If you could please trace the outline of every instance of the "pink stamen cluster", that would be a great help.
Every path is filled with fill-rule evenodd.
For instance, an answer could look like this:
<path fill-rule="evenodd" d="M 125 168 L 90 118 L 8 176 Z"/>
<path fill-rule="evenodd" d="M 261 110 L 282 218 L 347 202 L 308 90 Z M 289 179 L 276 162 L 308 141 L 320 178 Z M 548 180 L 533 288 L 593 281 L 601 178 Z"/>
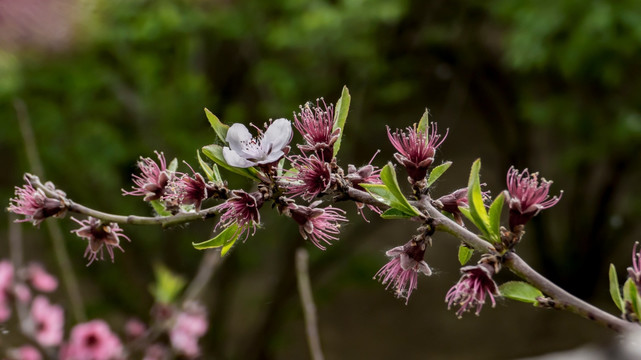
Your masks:
<path fill-rule="evenodd" d="M 248 193 L 242 190 L 235 190 L 230 193 L 233 195 L 222 204 L 217 206 L 217 209 L 220 213 L 220 220 L 216 227 L 222 226 L 227 227 L 235 223 L 240 227 L 241 234 L 250 228 L 253 228 L 252 237 L 255 233 L 257 227 L 260 223 L 260 214 L 259 210 L 262 206 L 264 202 L 262 195 L 258 192 L 252 193 Z M 246 236 L 250 235 L 247 232 Z"/>
<path fill-rule="evenodd" d="M 387 127 L 388 137 L 391 143 L 398 152 L 394 154 L 395 159 L 406 168 L 409 176 L 415 183 L 421 181 L 425 178 L 428 169 L 433 162 L 436 150 L 443 142 L 447 136 L 447 132 L 441 139 L 441 135 L 437 134 L 437 123 L 431 123 L 431 132 L 426 132 L 420 131 L 415 127 L 407 127 L 405 132 L 399 129 L 392 133 L 389 127 Z"/>
<path fill-rule="evenodd" d="M 89 261 L 88 266 L 98 258 L 103 259 L 103 249 L 106 249 L 113 263 L 114 260 L 114 247 L 124 252 L 120 244 L 121 237 L 131 241 L 126 235 L 122 234 L 122 230 L 117 223 L 104 224 L 98 219 L 91 217 L 85 220 L 78 220 L 72 217 L 72 219 L 82 227 L 72 231 L 78 236 L 89 241 L 84 255 Z"/>
<path fill-rule="evenodd" d="M 632 253 L 632 266 L 627 268 L 629 278 L 633 280 L 636 285 L 638 289 L 641 289 L 641 251 L 637 251 L 638 245 L 639 247 L 639 242 L 635 242 Z"/>
<path fill-rule="evenodd" d="M 27 177 L 25 176 L 26 185 L 21 188 L 15 186 L 15 197 L 10 199 L 10 205 L 8 211 L 25 216 L 25 219 L 16 220 L 16 222 L 31 222 L 36 226 L 49 217 L 55 216 L 57 217 L 64 216 L 66 211 L 66 207 L 63 202 L 58 199 L 49 198 L 42 189 L 35 189 Z M 65 193 L 59 192 L 62 196 Z M 55 190 L 52 185 L 52 190 Z"/>
<path fill-rule="evenodd" d="M 132 186 L 132 191 L 126 191 L 123 189 L 123 195 L 144 196 L 144 201 L 159 200 L 164 194 L 166 188 L 173 174 L 167 170 L 166 161 L 163 153 L 155 151 L 159 161 L 159 164 L 150 158 L 145 158 L 141 157 L 138 166 L 141 172 L 141 175 L 133 175 L 132 180 L 136 186 Z"/>
<path fill-rule="evenodd" d="M 378 279 L 388 290 L 391 286 L 397 298 L 405 298 L 407 304 L 412 293 L 417 287 L 419 271 L 425 275 L 430 276 L 432 272 L 428 265 L 424 260 L 425 246 L 424 242 L 417 243 L 416 241 L 412 240 L 405 245 L 393 248 L 387 251 L 386 255 L 392 259 L 375 274 L 374 279 Z"/>
<path fill-rule="evenodd" d="M 331 241 L 335 241 L 339 238 L 333 235 L 340 234 L 340 222 L 348 222 L 344 215 L 345 211 L 341 209 L 330 206 L 325 208 L 316 208 L 322 201 L 317 201 L 308 206 L 304 206 L 293 204 L 288 204 L 287 212 L 299 225 L 299 231 L 304 240 L 309 240 L 317 247 L 322 250 L 326 249 L 320 242 L 331 245 Z"/>
<path fill-rule="evenodd" d="M 448 309 L 455 305 L 460 306 L 459 310 L 456 313 L 457 317 L 461 318 L 463 313 L 470 310 L 472 308 L 476 307 L 476 315 L 478 316 L 485 302 L 486 296 L 489 296 L 493 308 L 496 304 L 495 297 L 500 295 L 497 285 L 492 278 L 495 271 L 493 265 L 482 263 L 474 266 L 466 266 L 461 269 L 462 276 L 457 284 L 450 289 L 446 295 L 445 300 L 448 304 Z"/>
<path fill-rule="evenodd" d="M 300 196 L 307 201 L 311 201 L 320 194 L 327 191 L 332 183 L 331 169 L 329 164 L 319 159 L 314 155 L 308 156 L 295 156 L 292 160 L 292 166 L 297 172 L 292 176 L 284 176 L 283 180 L 287 181 L 286 186 L 286 194 L 293 196 Z"/>
<path fill-rule="evenodd" d="M 301 112 L 298 115 L 294 114 L 295 121 L 294 122 L 296 128 L 301 134 L 306 143 L 305 145 L 298 145 L 299 149 L 304 152 L 314 152 L 321 158 L 330 161 L 333 157 L 333 145 L 338 140 L 340 133 L 340 128 L 334 129 L 334 109 L 333 104 L 326 104 L 324 99 L 317 99 L 316 107 L 309 103 L 300 107 Z"/>
<path fill-rule="evenodd" d="M 542 210 L 554 206 L 562 197 L 563 191 L 561 191 L 559 196 L 554 196 L 550 199 L 548 194 L 552 182 L 544 179 L 538 180 L 538 173 L 534 173 L 530 174 L 527 169 L 520 173 L 516 168 L 512 167 L 508 170 L 507 177 L 507 197 L 510 211 L 509 222 L 510 229 L 514 231 L 516 226 L 523 225 Z"/>

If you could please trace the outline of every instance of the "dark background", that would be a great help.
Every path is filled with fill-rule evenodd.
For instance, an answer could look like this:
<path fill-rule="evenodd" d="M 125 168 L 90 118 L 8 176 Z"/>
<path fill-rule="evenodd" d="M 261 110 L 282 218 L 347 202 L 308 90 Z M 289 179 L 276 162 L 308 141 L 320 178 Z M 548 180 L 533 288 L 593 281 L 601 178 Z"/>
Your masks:
<path fill-rule="evenodd" d="M 13 106 L 22 101 L 27 108 L 47 177 L 77 202 L 112 213 L 149 215 L 152 210 L 137 198 L 121 196 L 120 188 L 129 188 L 138 156 L 152 156 L 155 149 L 196 166 L 195 151 L 216 139 L 202 111 L 205 106 L 227 123 L 261 123 L 271 118 L 288 117 L 307 101 L 322 96 L 335 103 L 344 84 L 350 88 L 352 102 L 339 158 L 340 164 L 365 165 L 378 148 L 382 151 L 373 163 L 382 167 L 393 155 L 384 127 L 401 128 L 418 121 L 426 106 L 447 136 L 436 161 L 452 160 L 455 164 L 435 187 L 438 196 L 464 186 L 472 160 L 482 157 L 482 179 L 495 196 L 505 187 L 505 174 L 510 165 L 530 169 L 553 181 L 552 194 L 565 190 L 561 202 L 532 221 L 518 252 L 537 269 L 573 293 L 615 313 L 607 291 L 607 264 L 616 262 L 623 277 L 633 242 L 639 239 L 641 118 L 641 7 L 637 1 L 413 1 L 364 0 L 208 1 L 204 0 L 0 1 L 0 198 L 8 199 L 29 167 Z M 300 240 L 296 225 L 263 209 L 264 228 L 231 253 L 207 290 L 204 302 L 209 306 L 211 329 L 203 342 L 206 358 L 255 359 L 305 358 L 307 351 L 293 271 L 293 250 L 304 244 L 309 250 L 323 346 L 328 359 L 446 358 L 451 359 L 512 358 L 572 348 L 587 343 L 605 343 L 612 333 L 576 316 L 503 300 L 493 309 L 486 307 L 478 318 L 468 313 L 461 321 L 445 308 L 444 295 L 458 278 L 457 242 L 447 234 L 437 234 L 425 258 L 437 274 L 422 278 L 407 307 L 371 278 L 385 262 L 384 250 L 405 243 L 414 231 L 408 222 L 381 220 L 369 213 L 370 225 L 364 222 L 349 203 L 343 205 L 352 221 L 343 230 L 340 241 L 323 253 Z M 148 227 L 124 226 L 130 239 L 112 265 L 108 260 L 85 268 L 84 242 L 66 232 L 76 225 L 67 219 L 61 221 L 70 255 L 81 282 L 90 317 L 105 317 L 119 332 L 126 317 L 135 315 L 147 320 L 153 300 L 148 290 L 154 263 L 162 263 L 186 277 L 193 275 L 202 254 L 190 244 L 211 237 L 214 221 L 165 230 Z M 57 270 L 47 232 L 23 225 L 27 258 L 44 262 L 51 270 Z M 228 175 L 231 187 L 249 187 L 243 179 Z M 0 257 L 7 257 L 7 236 L 1 235 Z M 501 273 L 500 280 L 513 279 L 509 273 Z M 8 220 L 0 223 L 4 235 Z M 56 300 L 65 302 L 63 290 Z"/>

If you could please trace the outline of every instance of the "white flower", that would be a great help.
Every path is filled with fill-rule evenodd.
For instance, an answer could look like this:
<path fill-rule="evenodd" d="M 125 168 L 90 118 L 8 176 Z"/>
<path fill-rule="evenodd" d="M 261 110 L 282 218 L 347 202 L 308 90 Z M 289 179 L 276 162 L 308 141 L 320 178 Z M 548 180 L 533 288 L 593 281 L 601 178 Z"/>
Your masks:
<path fill-rule="evenodd" d="M 229 129 L 226 136 L 226 140 L 230 147 L 223 147 L 223 155 L 227 163 L 232 166 L 242 168 L 246 168 L 261 164 L 268 164 L 279 160 L 285 153 L 285 149 L 291 140 L 293 135 L 291 123 L 288 119 L 281 118 L 274 121 L 263 134 L 254 139 L 249 131 L 244 125 L 237 123 L 232 125 Z"/>

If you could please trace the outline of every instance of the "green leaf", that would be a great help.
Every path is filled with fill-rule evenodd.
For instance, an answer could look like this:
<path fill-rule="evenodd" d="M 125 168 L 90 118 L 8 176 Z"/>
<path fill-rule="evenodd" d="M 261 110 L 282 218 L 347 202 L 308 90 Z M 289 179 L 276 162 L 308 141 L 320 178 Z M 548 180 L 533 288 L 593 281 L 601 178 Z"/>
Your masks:
<path fill-rule="evenodd" d="M 480 159 L 477 159 L 472 166 L 468 183 L 468 200 L 471 216 L 476 219 L 475 224 L 487 238 L 491 238 L 489 227 L 489 217 L 485 208 L 480 187 L 480 180 L 479 175 L 481 164 Z"/>
<path fill-rule="evenodd" d="M 204 154 L 211 159 L 217 164 L 222 167 L 230 171 L 249 178 L 253 180 L 257 180 L 257 170 L 254 168 L 238 168 L 227 164 L 223 156 L 222 146 L 213 144 L 205 146 L 202 149 L 203 154 Z"/>
<path fill-rule="evenodd" d="M 496 243 L 500 242 L 501 237 L 500 232 L 500 228 L 501 214 L 505 199 L 504 193 L 502 193 L 498 196 L 497 196 L 491 205 L 489 211 L 489 217 L 490 225 L 489 227 L 491 234 L 490 234 Z"/>
<path fill-rule="evenodd" d="M 197 151 L 197 155 L 198 161 L 201 167 L 205 173 L 208 180 L 213 181 L 215 181 L 213 173 L 213 171 L 203 160 L 200 155 L 200 151 Z"/>
<path fill-rule="evenodd" d="M 340 128 L 340 132 L 339 136 L 337 140 L 334 144 L 334 157 L 338 153 L 340 148 L 342 137 L 344 133 L 344 126 L 348 115 L 351 99 L 348 89 L 345 85 L 342 90 L 341 96 L 336 105 L 336 109 L 333 130 Z"/>
<path fill-rule="evenodd" d="M 639 298 L 637 288 L 634 282 L 631 278 L 628 278 L 624 284 L 623 289 L 623 296 L 624 300 L 631 303 L 634 312 L 638 318 L 641 318 L 641 314 L 639 312 Z"/>
<path fill-rule="evenodd" d="M 469 220 L 478 228 L 480 228 L 479 224 L 477 224 L 477 222 L 478 220 L 471 215 L 469 207 L 465 207 L 459 206 L 458 208 L 465 217 Z"/>
<path fill-rule="evenodd" d="M 619 284 L 615 267 L 612 263 L 610 266 L 609 275 L 610 286 L 609 288 L 611 297 L 613 301 L 620 311 L 624 311 L 624 305 L 623 300 L 621 296 Z"/>
<path fill-rule="evenodd" d="M 154 271 L 156 279 L 156 282 L 152 285 L 150 290 L 155 300 L 160 303 L 168 304 L 172 303 L 185 286 L 186 282 L 184 278 L 172 272 L 166 267 L 160 264 L 154 265 Z"/>
<path fill-rule="evenodd" d="M 234 237 L 224 244 L 221 251 L 221 256 L 223 257 L 231 250 L 238 238 L 238 236 L 237 236 L 235 237 Z"/>
<path fill-rule="evenodd" d="M 284 156 L 279 162 L 276 171 L 278 176 L 282 176 L 283 174 L 284 166 L 286 158 Z"/>
<path fill-rule="evenodd" d="M 380 215 L 382 217 L 380 218 L 389 219 L 405 219 L 413 217 L 413 215 L 408 214 L 404 212 L 401 210 L 395 208 L 391 208 L 389 209 L 388 209 Z"/>
<path fill-rule="evenodd" d="M 537 298 L 545 296 L 540 290 L 533 286 L 528 283 L 520 281 L 511 281 L 503 284 L 499 286 L 499 290 L 502 296 L 518 301 L 529 303 L 537 304 L 538 302 Z"/>
<path fill-rule="evenodd" d="M 471 258 L 475 250 L 471 248 L 462 243 L 459 247 L 458 254 L 458 258 L 461 265 L 465 265 Z"/>
<path fill-rule="evenodd" d="M 428 132 L 429 124 L 429 109 L 426 108 L 419 122 L 417 130 L 418 132 L 422 132 L 425 134 L 429 133 Z"/>
<path fill-rule="evenodd" d="M 215 163 L 212 168 L 213 176 L 214 180 L 213 181 L 217 183 L 223 183 L 223 180 L 221 176 L 217 165 Z"/>
<path fill-rule="evenodd" d="M 162 203 L 158 200 L 153 200 L 149 202 L 152 206 L 152 207 L 157 214 L 161 216 L 168 216 L 172 215 L 170 211 L 167 211 L 163 203 Z"/>
<path fill-rule="evenodd" d="M 239 227 L 237 223 L 233 223 L 213 238 L 199 243 L 192 243 L 195 249 L 201 250 L 211 248 L 223 247 L 231 243 L 235 242 L 237 237 L 240 235 Z"/>
<path fill-rule="evenodd" d="M 401 207 L 395 207 L 400 209 L 404 211 L 409 214 L 412 214 L 416 216 L 420 216 L 422 215 L 417 209 L 410 205 L 408 201 L 405 197 L 400 189 L 394 168 L 392 164 L 388 163 L 389 164 L 385 165 L 381 171 L 380 176 L 382 181 L 387 187 L 390 192 L 394 195 L 396 199 L 401 205 Z"/>
<path fill-rule="evenodd" d="M 221 122 L 216 115 L 215 115 L 206 108 L 205 109 L 206 116 L 211 126 L 220 140 L 226 144 L 226 137 L 229 126 Z"/>
<path fill-rule="evenodd" d="M 384 184 L 359 184 L 364 188 L 377 200 L 392 208 L 397 210 L 402 213 L 407 215 L 408 217 L 412 217 L 417 216 L 413 210 L 402 203 L 397 198 Z"/>
<path fill-rule="evenodd" d="M 433 168 L 429 175 L 427 183 L 427 187 L 429 187 L 438 180 L 439 177 L 445 173 L 451 165 L 453 163 L 450 161 L 444 163 Z"/>
<path fill-rule="evenodd" d="M 178 162 L 177 158 L 174 158 L 169 164 L 167 167 L 167 170 L 171 172 L 175 172 L 178 166 Z"/>

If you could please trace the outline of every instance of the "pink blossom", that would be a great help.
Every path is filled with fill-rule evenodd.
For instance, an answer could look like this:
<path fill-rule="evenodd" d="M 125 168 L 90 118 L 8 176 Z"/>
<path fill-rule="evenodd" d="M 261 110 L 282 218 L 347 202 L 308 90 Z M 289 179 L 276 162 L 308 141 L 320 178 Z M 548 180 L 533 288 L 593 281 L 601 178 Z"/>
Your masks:
<path fill-rule="evenodd" d="M 57 305 L 53 305 L 49 303 L 48 299 L 43 296 L 37 296 L 32 303 L 31 312 L 31 316 L 35 326 L 35 338 L 42 346 L 55 346 L 60 344 L 63 336 L 64 314 L 62 307 Z"/>
<path fill-rule="evenodd" d="M 141 174 L 139 175 L 133 175 L 132 180 L 136 186 L 132 186 L 132 191 L 126 191 L 123 189 L 123 195 L 144 196 L 144 201 L 150 201 L 159 199 L 164 195 L 166 187 L 173 175 L 167 168 L 164 153 L 155 151 L 156 154 L 159 160 L 159 164 L 150 158 L 146 158 L 140 157 L 138 164 Z"/>
<path fill-rule="evenodd" d="M 122 234 L 122 230 L 117 223 L 103 224 L 101 220 L 91 217 L 85 220 L 80 221 L 72 217 L 74 221 L 82 226 L 78 229 L 71 231 L 80 237 L 88 240 L 88 245 L 85 252 L 85 257 L 89 259 L 88 267 L 97 258 L 103 259 L 103 248 L 106 248 L 113 263 L 114 255 L 113 249 L 116 248 L 124 252 L 120 245 L 120 239 L 121 237 L 131 241 L 126 235 Z"/>
<path fill-rule="evenodd" d="M 107 324 L 102 320 L 94 320 L 89 322 L 76 325 L 71 331 L 69 343 L 62 347 L 61 351 L 60 358 L 64 360 L 110 360 L 118 358 L 122 356 L 122 344 L 116 335 L 112 332 Z"/>
<path fill-rule="evenodd" d="M 409 127 L 404 131 L 397 129 L 393 134 L 387 126 L 388 137 L 393 146 L 398 152 L 394 154 L 395 159 L 406 168 L 409 176 L 415 183 L 424 180 L 428 169 L 433 162 L 436 150 L 443 142 L 447 136 L 447 132 L 441 139 L 441 135 L 437 134 L 437 123 L 431 123 L 430 132 L 419 130 L 415 127 Z"/>
<path fill-rule="evenodd" d="M 348 222 L 344 215 L 345 211 L 341 209 L 330 206 L 325 208 L 316 208 L 322 201 L 317 201 L 307 206 L 302 206 L 294 204 L 289 204 L 287 210 L 288 215 L 299 224 L 299 231 L 304 240 L 309 240 L 317 247 L 322 250 L 326 249 L 321 242 L 331 245 L 331 240 L 339 240 L 335 235 L 339 234 L 340 222 Z"/>
<path fill-rule="evenodd" d="M 184 174 L 179 178 L 175 178 L 168 187 L 173 188 L 171 192 L 162 198 L 173 205 L 193 205 L 196 211 L 200 210 L 202 201 L 208 197 L 207 185 L 201 174 L 194 172 L 192 168 L 193 176 L 194 177 Z"/>
<path fill-rule="evenodd" d="M 145 350 L 145 354 L 144 355 L 143 360 L 164 360 L 168 358 L 167 353 L 168 355 L 168 350 L 164 345 L 156 343 L 151 345 Z"/>
<path fill-rule="evenodd" d="M 298 145 L 299 149 L 304 152 L 315 152 L 318 157 L 330 161 L 333 157 L 333 146 L 340 136 L 340 128 L 334 129 L 335 121 L 333 104 L 326 105 L 324 99 L 317 99 L 316 106 L 308 102 L 305 106 L 300 107 L 301 112 L 298 115 L 294 114 L 295 121 L 294 122 L 296 128 L 301 134 L 306 143 L 305 145 Z"/>
<path fill-rule="evenodd" d="M 12 355 L 14 352 L 15 359 L 20 360 L 42 360 L 42 356 L 38 350 L 34 347 L 30 345 L 26 345 L 14 350 L 16 351 L 11 351 Z"/>
<path fill-rule="evenodd" d="M 23 303 L 28 303 L 31 298 L 31 291 L 29 287 L 23 283 L 18 283 L 14 285 L 13 293 L 14 295 L 17 300 Z"/>
<path fill-rule="evenodd" d="M 246 168 L 258 165 L 268 166 L 278 161 L 289 152 L 289 145 L 293 134 L 290 121 L 283 118 L 275 120 L 268 126 L 264 133 L 259 130 L 260 134 L 254 139 L 248 129 L 242 124 L 236 123 L 229 128 L 225 139 L 230 147 L 223 147 L 223 156 L 226 162 L 233 167 Z"/>
<path fill-rule="evenodd" d="M 496 271 L 494 267 L 487 263 L 481 263 L 474 266 L 466 266 L 461 269 L 462 276 L 457 284 L 456 284 L 447 292 L 445 300 L 448 304 L 448 310 L 454 305 L 460 306 L 456 314 L 460 319 L 463 313 L 470 310 L 470 308 L 476 307 L 476 315 L 478 316 L 485 302 L 486 296 L 489 296 L 493 308 L 496 304 L 495 297 L 500 295 L 497 285 L 492 278 Z"/>
<path fill-rule="evenodd" d="M 26 175 L 25 177 L 26 184 L 21 188 L 15 187 L 15 198 L 10 199 L 10 204 L 8 211 L 25 216 L 25 218 L 20 220 L 16 220 L 16 222 L 31 222 L 35 225 L 38 225 L 47 218 L 52 216 L 59 217 L 64 216 L 66 211 L 66 207 L 63 202 L 58 199 L 49 198 L 42 189 L 35 189 Z M 52 192 L 56 190 L 51 183 Z M 60 191 L 59 194 L 65 194 Z"/>
<path fill-rule="evenodd" d="M 220 220 L 216 227 L 220 226 L 227 227 L 235 223 L 239 225 L 241 234 L 246 231 L 251 227 L 254 235 L 257 227 L 260 223 L 260 214 L 259 209 L 263 206 L 264 200 L 260 192 L 248 193 L 242 190 L 235 190 L 231 192 L 232 196 L 226 200 L 223 204 L 217 206 L 217 209 L 220 213 Z"/>
<path fill-rule="evenodd" d="M 125 325 L 125 333 L 129 339 L 135 339 L 140 337 L 146 333 L 147 327 L 143 322 L 138 319 L 132 318 L 127 321 Z"/>
<path fill-rule="evenodd" d="M 391 286 L 397 298 L 405 298 L 407 304 L 412 293 L 417 288 L 418 276 L 419 271 L 425 275 L 430 276 L 432 272 L 429 266 L 424 260 L 426 245 L 424 240 L 417 241 L 413 239 L 404 245 L 393 248 L 387 251 L 386 255 L 392 259 L 375 274 L 374 278 L 379 280 L 387 289 Z"/>
<path fill-rule="evenodd" d="M 181 312 L 176 316 L 174 324 L 169 334 L 172 347 L 182 354 L 190 358 L 198 356 L 200 352 L 198 341 L 206 332 L 208 327 L 208 323 L 204 309 L 198 305 L 192 304 L 192 306 Z"/>
<path fill-rule="evenodd" d="M 563 192 L 561 191 L 559 196 L 549 197 L 548 193 L 552 182 L 542 178 L 539 182 L 538 173 L 530 174 L 526 168 L 522 173 L 513 167 L 508 170 L 507 177 L 507 198 L 509 206 L 509 226 L 513 232 L 517 226 L 525 224 L 542 210 L 554 206 L 561 199 Z"/>
<path fill-rule="evenodd" d="M 46 271 L 40 264 L 34 263 L 30 263 L 27 269 L 28 279 L 33 287 L 37 290 L 44 292 L 52 292 L 57 288 L 58 284 L 58 280 L 53 276 Z"/>
<path fill-rule="evenodd" d="M 355 188 L 362 191 L 366 190 L 359 184 L 382 184 L 382 180 L 380 178 L 381 169 L 375 166 L 371 165 L 372 162 L 379 151 L 377 151 L 368 164 L 357 169 L 353 164 L 348 164 L 348 173 L 345 177 L 351 184 Z M 365 221 L 369 222 L 365 216 L 363 209 L 366 205 L 371 211 L 381 215 L 382 211 L 377 207 L 370 204 L 364 204 L 356 201 L 355 203 L 359 212 Z"/>
<path fill-rule="evenodd" d="M 320 194 L 328 190 L 332 182 L 331 169 L 330 164 L 320 160 L 317 156 L 313 155 L 309 157 L 305 156 L 296 156 L 292 158 L 292 166 L 296 171 L 293 176 L 286 176 L 282 178 L 288 182 L 286 186 L 286 193 L 294 197 L 299 196 L 310 202 Z"/>
<path fill-rule="evenodd" d="M 14 272 L 13 267 L 10 262 L 6 261 L 0 261 L 0 323 L 8 320 L 11 314 L 11 305 L 9 302 L 9 295 L 11 291 L 13 284 L 13 280 Z"/>
<path fill-rule="evenodd" d="M 632 253 L 632 266 L 627 268 L 629 278 L 633 280 L 636 285 L 638 289 L 641 289 L 641 251 L 638 252 L 637 249 L 639 245 L 639 242 L 635 242 Z"/>

